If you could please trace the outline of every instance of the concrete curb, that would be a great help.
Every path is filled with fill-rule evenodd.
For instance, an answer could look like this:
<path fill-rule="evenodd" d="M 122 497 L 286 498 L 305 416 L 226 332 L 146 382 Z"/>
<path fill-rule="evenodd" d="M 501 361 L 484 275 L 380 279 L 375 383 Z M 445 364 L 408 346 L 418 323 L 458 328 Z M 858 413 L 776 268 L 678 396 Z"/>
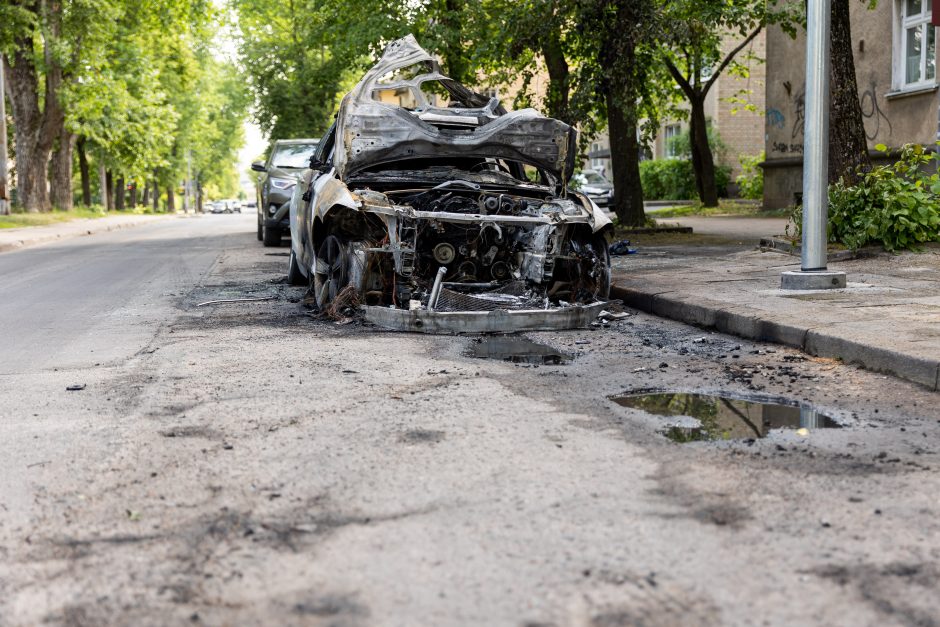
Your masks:
<path fill-rule="evenodd" d="M 743 306 L 734 306 L 698 298 L 693 302 L 679 292 L 655 292 L 613 285 L 611 289 L 611 298 L 622 300 L 625 305 L 654 315 L 660 316 L 752 340 L 772 342 L 792 347 L 814 356 L 841 359 L 844 363 L 859 365 L 869 370 L 892 375 L 921 385 L 931 390 L 940 390 L 940 358 L 927 359 L 867 343 L 853 338 L 841 336 L 826 330 L 774 319 L 767 312 Z"/>
<path fill-rule="evenodd" d="M 144 219 L 107 223 L 111 220 L 107 217 L 88 220 L 86 224 L 92 228 L 84 228 L 78 229 L 74 228 L 76 222 L 65 222 L 60 224 L 47 226 L 25 227 L 31 231 L 34 230 L 38 231 L 34 236 L 32 232 L 22 233 L 29 236 L 8 242 L 0 242 L 0 253 L 13 251 L 51 242 L 69 239 L 75 237 L 83 236 L 135 227 L 162 219 L 173 217 L 177 214 L 166 214 L 162 215 L 149 215 Z M 47 230 L 67 225 L 74 227 L 62 232 L 51 233 Z M 0 238 L 4 234 L 0 230 Z"/>

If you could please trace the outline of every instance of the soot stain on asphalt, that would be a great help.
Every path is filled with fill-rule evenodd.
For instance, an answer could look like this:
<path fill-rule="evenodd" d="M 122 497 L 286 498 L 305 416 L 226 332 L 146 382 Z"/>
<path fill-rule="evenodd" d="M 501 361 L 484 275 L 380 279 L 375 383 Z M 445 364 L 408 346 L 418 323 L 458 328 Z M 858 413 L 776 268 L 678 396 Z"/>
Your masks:
<path fill-rule="evenodd" d="M 668 439 L 682 443 L 697 441 L 707 441 L 758 438 L 766 437 L 771 430 L 790 429 L 807 430 L 841 428 L 840 424 L 831 418 L 806 405 L 780 397 L 750 397 L 741 395 L 692 393 L 661 391 L 639 391 L 610 398 L 619 405 L 659 416 L 692 419 L 667 426 L 662 432 Z"/>
<path fill-rule="evenodd" d="M 439 430 L 415 429 L 403 432 L 399 438 L 399 442 L 409 444 L 419 444 L 426 443 L 431 444 L 441 442 L 446 436 L 446 432 Z"/>
<path fill-rule="evenodd" d="M 501 360 L 521 364 L 548 365 L 560 365 L 568 363 L 573 357 L 548 345 L 536 342 L 524 337 L 508 335 L 494 335 L 475 339 L 467 351 L 468 356 L 476 358 Z"/>

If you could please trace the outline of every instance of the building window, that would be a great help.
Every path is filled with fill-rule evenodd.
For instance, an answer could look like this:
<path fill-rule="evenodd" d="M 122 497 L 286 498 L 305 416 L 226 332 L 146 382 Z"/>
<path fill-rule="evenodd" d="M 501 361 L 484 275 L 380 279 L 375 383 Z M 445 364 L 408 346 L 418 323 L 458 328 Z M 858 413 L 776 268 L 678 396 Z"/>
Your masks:
<path fill-rule="evenodd" d="M 676 124 L 665 125 L 664 132 L 664 156 L 668 158 L 677 157 L 678 155 L 678 148 L 675 141 L 672 140 L 679 135 L 681 131 L 681 125 Z"/>
<path fill-rule="evenodd" d="M 896 0 L 895 57 L 895 89 L 906 89 L 935 85 L 936 71 L 936 30 L 931 24 L 931 0 Z"/>

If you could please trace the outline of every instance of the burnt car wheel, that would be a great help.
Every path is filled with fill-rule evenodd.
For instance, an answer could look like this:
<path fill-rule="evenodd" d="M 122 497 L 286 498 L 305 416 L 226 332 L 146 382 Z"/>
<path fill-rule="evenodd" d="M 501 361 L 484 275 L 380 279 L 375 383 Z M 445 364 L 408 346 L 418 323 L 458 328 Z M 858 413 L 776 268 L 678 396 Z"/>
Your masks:
<path fill-rule="evenodd" d="M 346 245 L 335 235 L 330 235 L 325 238 L 316 255 L 313 283 L 317 306 L 321 309 L 333 301 L 348 282 L 348 258 Z"/>
<path fill-rule="evenodd" d="M 588 302 L 608 300 L 610 294 L 611 282 L 610 257 L 606 237 L 599 233 L 588 237 L 584 235 L 572 239 L 566 246 L 567 251 L 565 262 L 556 265 L 553 282 L 547 293 L 554 301 L 576 302 Z"/>
<path fill-rule="evenodd" d="M 289 284 L 295 286 L 302 286 L 308 284 L 307 278 L 301 272 L 297 261 L 295 252 L 292 247 L 289 257 L 288 274 L 287 276 Z"/>

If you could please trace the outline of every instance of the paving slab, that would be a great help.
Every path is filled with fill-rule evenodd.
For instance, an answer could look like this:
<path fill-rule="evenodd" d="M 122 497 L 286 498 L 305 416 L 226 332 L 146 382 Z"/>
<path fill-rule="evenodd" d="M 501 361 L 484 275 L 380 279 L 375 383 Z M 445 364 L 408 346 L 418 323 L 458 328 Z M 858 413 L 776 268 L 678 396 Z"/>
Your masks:
<path fill-rule="evenodd" d="M 781 290 L 781 271 L 799 269 L 799 259 L 781 252 L 756 250 L 749 242 L 741 246 L 726 246 L 725 253 L 717 256 L 711 246 L 707 255 L 698 255 L 694 238 L 688 243 L 645 247 L 638 241 L 639 254 L 615 259 L 612 297 L 622 299 L 626 305 L 661 316 L 751 339 L 771 341 L 801 349 L 811 355 L 834 358 L 911 381 L 933 390 L 940 389 L 940 246 L 917 253 L 889 254 L 829 263 L 829 269 L 847 272 L 849 283 L 846 289 L 807 291 Z M 752 219 L 736 226 L 726 218 L 716 225 L 712 218 L 706 236 L 726 236 L 754 227 Z"/>

